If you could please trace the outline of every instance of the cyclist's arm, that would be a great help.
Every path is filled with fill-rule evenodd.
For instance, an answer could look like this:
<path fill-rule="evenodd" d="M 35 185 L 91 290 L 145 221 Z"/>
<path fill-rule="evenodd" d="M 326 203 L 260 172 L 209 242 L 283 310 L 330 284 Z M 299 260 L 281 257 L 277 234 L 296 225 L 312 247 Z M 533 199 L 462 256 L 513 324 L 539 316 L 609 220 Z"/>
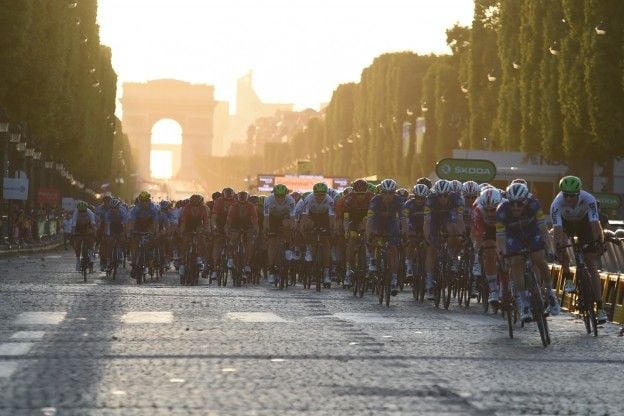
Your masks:
<path fill-rule="evenodd" d="M 591 230 L 593 239 L 602 243 L 604 242 L 604 233 L 602 227 L 600 223 L 600 219 L 598 207 L 596 199 L 590 194 L 586 194 L 588 202 L 588 210 L 587 214 L 590 225 Z"/>
<path fill-rule="evenodd" d="M 505 226 L 502 222 L 498 221 L 497 220 L 496 227 L 496 241 L 497 253 L 504 255 L 506 254 L 506 231 Z"/>
<path fill-rule="evenodd" d="M 430 207 L 426 206 L 425 205 L 424 212 L 423 227 L 423 231 L 425 239 L 429 242 L 431 238 L 431 211 Z"/>

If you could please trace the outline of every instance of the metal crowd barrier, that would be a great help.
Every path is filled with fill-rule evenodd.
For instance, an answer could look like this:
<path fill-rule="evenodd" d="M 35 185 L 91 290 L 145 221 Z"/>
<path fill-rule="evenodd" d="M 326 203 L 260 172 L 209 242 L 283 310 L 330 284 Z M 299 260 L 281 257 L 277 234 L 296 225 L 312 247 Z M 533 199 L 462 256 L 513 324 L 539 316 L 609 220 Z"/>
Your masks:
<path fill-rule="evenodd" d="M 601 259 L 600 275 L 602 287 L 602 302 L 610 320 L 617 323 L 624 324 L 624 240 L 620 246 L 611 242 L 606 242 L 605 245 L 606 250 Z M 560 265 L 553 264 L 551 267 L 551 275 L 553 278 L 553 285 L 556 289 L 557 293 L 561 300 L 561 306 L 567 309 L 571 312 L 575 312 L 575 306 L 576 296 L 573 294 L 565 294 L 563 290 L 564 284 L 564 280 Z M 571 266 L 574 266 L 574 256 L 571 248 L 567 248 L 571 261 Z M 575 267 L 571 267 L 571 271 L 575 274 Z M 574 280 L 576 284 L 576 275 L 574 275 Z"/>

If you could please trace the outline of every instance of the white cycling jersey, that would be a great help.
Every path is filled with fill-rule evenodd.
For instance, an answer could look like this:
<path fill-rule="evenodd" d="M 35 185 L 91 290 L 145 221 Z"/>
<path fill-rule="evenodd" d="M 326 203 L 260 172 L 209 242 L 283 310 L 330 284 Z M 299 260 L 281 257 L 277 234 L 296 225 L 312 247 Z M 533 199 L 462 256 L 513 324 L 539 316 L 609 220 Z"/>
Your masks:
<path fill-rule="evenodd" d="M 306 199 L 302 198 L 296 203 L 294 210 L 294 215 L 296 220 L 299 220 L 304 210 L 305 204 L 305 200 Z"/>
<path fill-rule="evenodd" d="M 563 192 L 559 193 L 551 204 L 551 215 L 553 226 L 558 227 L 562 227 L 564 218 L 566 222 L 577 222 L 582 221 L 586 216 L 590 222 L 599 222 L 599 213 L 596 199 L 589 193 L 585 191 L 581 191 L 577 199 L 577 203 L 573 206 L 566 205 Z"/>
<path fill-rule="evenodd" d="M 295 202 L 291 195 L 286 195 L 284 201 L 280 203 L 276 200 L 275 196 L 273 194 L 265 198 L 264 205 L 264 217 L 272 216 L 283 217 L 288 216 L 293 219 L 294 215 Z"/>
<path fill-rule="evenodd" d="M 329 195 L 325 195 L 325 197 L 320 203 L 316 201 L 315 195 L 312 193 L 305 198 L 304 206 L 303 210 L 302 215 L 327 214 L 330 216 L 335 216 L 334 207 L 334 201 Z"/>

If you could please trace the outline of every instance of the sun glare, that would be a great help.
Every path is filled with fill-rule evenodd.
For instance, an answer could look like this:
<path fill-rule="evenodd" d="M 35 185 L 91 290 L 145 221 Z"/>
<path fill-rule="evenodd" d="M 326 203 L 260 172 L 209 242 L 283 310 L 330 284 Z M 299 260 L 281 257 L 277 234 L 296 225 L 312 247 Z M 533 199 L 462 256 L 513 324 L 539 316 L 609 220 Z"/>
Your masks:
<path fill-rule="evenodd" d="M 182 144 L 182 129 L 179 123 L 171 119 L 162 119 L 155 123 L 152 129 L 151 144 Z"/>
<path fill-rule="evenodd" d="M 170 179 L 172 176 L 172 151 L 156 150 L 151 150 L 150 159 L 151 177 L 159 179 Z"/>

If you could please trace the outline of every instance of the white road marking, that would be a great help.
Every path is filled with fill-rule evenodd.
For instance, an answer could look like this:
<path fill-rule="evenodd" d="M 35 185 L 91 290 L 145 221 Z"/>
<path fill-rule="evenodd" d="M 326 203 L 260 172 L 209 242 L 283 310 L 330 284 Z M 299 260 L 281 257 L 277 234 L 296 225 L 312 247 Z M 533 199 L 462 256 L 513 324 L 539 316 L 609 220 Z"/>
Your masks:
<path fill-rule="evenodd" d="M 46 258 L 53 259 L 57 259 L 63 257 L 60 255 L 48 255 L 44 257 Z"/>
<path fill-rule="evenodd" d="M 34 343 L 24 342 L 14 342 L 10 343 L 4 343 L 0 344 L 0 355 L 16 356 L 23 355 L 27 354 L 34 345 Z"/>
<path fill-rule="evenodd" d="M 18 331 L 11 335 L 10 339 L 29 340 L 37 340 L 42 339 L 45 334 L 45 331 Z"/>
<path fill-rule="evenodd" d="M 9 377 L 16 371 L 18 364 L 17 362 L 7 361 L 3 361 L 1 362 L 0 363 L 0 378 L 7 378 Z"/>
<path fill-rule="evenodd" d="M 67 314 L 66 312 L 23 312 L 18 315 L 13 324 L 20 325 L 57 325 L 61 323 L 65 318 Z"/>
<path fill-rule="evenodd" d="M 337 318 L 357 323 L 363 323 L 370 324 L 368 323 L 377 324 L 387 324 L 394 323 L 394 319 L 387 317 L 377 313 L 337 313 L 333 315 L 337 317 Z"/>
<path fill-rule="evenodd" d="M 128 312 L 122 316 L 122 321 L 129 324 L 162 323 L 169 323 L 173 322 L 173 313 L 169 311 L 137 311 L 133 312 Z"/>
<path fill-rule="evenodd" d="M 288 322 L 288 321 L 273 313 L 269 312 L 232 312 L 226 314 L 226 318 L 230 320 L 245 322 L 267 323 L 278 322 Z"/>

